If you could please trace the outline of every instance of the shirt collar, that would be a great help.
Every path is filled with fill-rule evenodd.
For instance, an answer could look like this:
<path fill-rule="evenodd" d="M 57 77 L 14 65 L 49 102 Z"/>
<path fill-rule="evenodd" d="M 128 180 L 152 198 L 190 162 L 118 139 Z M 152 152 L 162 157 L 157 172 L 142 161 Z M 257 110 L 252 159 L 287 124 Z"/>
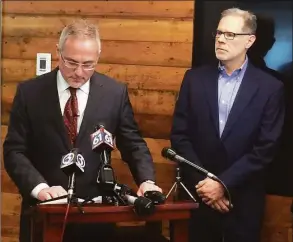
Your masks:
<path fill-rule="evenodd" d="M 58 93 L 64 92 L 67 88 L 68 90 L 69 85 L 62 75 L 60 70 L 58 70 L 57 75 L 57 87 Z M 84 93 L 88 95 L 89 93 L 90 85 L 90 81 L 88 80 L 87 82 L 82 85 L 79 89 L 84 92 Z"/>
<path fill-rule="evenodd" d="M 235 70 L 231 75 L 239 74 L 241 71 L 245 71 L 248 63 L 248 59 L 246 54 L 245 59 L 245 60 L 241 67 Z M 224 74 L 228 75 L 226 73 L 225 66 L 221 64 L 223 63 L 219 62 L 218 67 L 218 69 L 222 75 Z"/>

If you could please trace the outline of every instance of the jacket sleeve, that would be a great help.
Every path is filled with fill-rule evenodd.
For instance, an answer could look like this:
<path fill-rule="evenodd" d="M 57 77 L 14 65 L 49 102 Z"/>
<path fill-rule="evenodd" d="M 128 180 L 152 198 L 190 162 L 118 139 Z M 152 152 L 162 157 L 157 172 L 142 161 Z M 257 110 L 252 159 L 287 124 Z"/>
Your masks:
<path fill-rule="evenodd" d="M 16 185 L 22 195 L 26 197 L 30 196 L 31 191 L 40 183 L 46 183 L 45 179 L 42 176 L 35 168 L 29 159 L 28 152 L 28 147 L 29 137 L 31 130 L 29 122 L 29 118 L 27 114 L 25 97 L 24 97 L 22 89 L 22 84 L 20 84 L 17 89 L 16 94 L 13 101 L 7 135 L 4 142 L 3 147 L 4 165 L 6 170 L 10 177 Z"/>
<path fill-rule="evenodd" d="M 146 180 L 150 180 L 155 181 L 155 173 L 153 160 L 149 150 L 145 141 L 142 137 L 139 131 L 138 126 L 135 120 L 133 110 L 129 98 L 127 88 L 126 86 L 123 86 L 123 92 L 121 102 L 120 120 L 116 137 L 116 144 L 121 154 L 122 159 L 127 163 L 129 167 L 137 185 L 139 185 Z"/>

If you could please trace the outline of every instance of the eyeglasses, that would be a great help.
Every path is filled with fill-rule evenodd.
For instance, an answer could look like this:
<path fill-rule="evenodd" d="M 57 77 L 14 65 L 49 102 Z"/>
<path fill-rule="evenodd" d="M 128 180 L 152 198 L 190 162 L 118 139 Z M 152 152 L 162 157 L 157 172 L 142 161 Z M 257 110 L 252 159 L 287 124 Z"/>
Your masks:
<path fill-rule="evenodd" d="M 70 61 L 65 59 L 64 58 L 61 52 L 61 51 L 59 51 L 61 58 L 64 63 L 65 66 L 71 69 L 77 69 L 80 65 L 82 69 L 86 71 L 94 70 L 96 66 L 97 62 L 97 61 L 89 63 L 83 64 L 84 63 L 79 63 L 74 61 Z"/>
<path fill-rule="evenodd" d="M 213 37 L 218 38 L 223 34 L 224 34 L 224 37 L 228 40 L 232 40 L 236 37 L 234 36 L 241 35 L 239 36 L 244 35 L 251 35 L 254 33 L 239 33 L 227 32 L 223 32 L 219 30 L 217 30 L 215 31 L 217 32 L 213 33 Z"/>

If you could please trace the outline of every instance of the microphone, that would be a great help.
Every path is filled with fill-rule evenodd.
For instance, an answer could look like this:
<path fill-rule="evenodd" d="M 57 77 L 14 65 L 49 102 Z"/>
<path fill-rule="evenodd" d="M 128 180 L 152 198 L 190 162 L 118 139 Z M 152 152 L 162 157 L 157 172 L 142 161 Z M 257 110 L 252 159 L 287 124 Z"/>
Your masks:
<path fill-rule="evenodd" d="M 134 207 L 134 211 L 135 211 L 137 215 L 142 216 L 150 215 L 154 213 L 155 209 L 155 206 L 153 202 L 148 198 L 141 196 L 137 197 L 126 194 L 124 197 L 127 200 L 128 204 L 133 205 Z"/>
<path fill-rule="evenodd" d="M 164 147 L 162 150 L 161 154 L 163 157 L 168 159 L 174 161 L 181 163 L 185 163 L 193 167 L 203 174 L 212 179 L 216 181 L 220 181 L 220 179 L 216 176 L 210 172 L 199 166 L 187 160 L 181 156 L 180 156 L 172 149 L 168 147 Z"/>
<path fill-rule="evenodd" d="M 82 155 L 80 154 L 79 153 L 77 148 L 73 148 L 69 153 L 62 157 L 60 168 L 69 178 L 68 187 L 68 203 L 70 203 L 73 195 L 75 191 L 75 187 L 76 179 L 75 181 L 76 174 L 84 173 L 85 161 Z"/>
<path fill-rule="evenodd" d="M 149 198 L 142 196 L 137 197 L 130 194 L 134 194 L 131 189 L 127 186 L 123 184 L 120 184 L 116 183 L 113 188 L 113 191 L 120 197 L 130 205 L 134 205 L 134 211 L 135 211 L 137 215 L 141 216 L 150 215 L 155 212 L 155 203 Z"/>
<path fill-rule="evenodd" d="M 92 150 L 100 154 L 102 163 L 98 174 L 97 183 L 99 183 L 103 184 L 103 188 L 107 190 L 111 189 L 113 184 L 115 183 L 114 172 L 112 166 L 111 168 L 110 154 L 114 147 L 113 135 L 108 131 L 104 128 L 104 126 L 100 124 L 96 129 L 96 130 L 92 135 L 91 133 Z"/>
<path fill-rule="evenodd" d="M 110 132 L 106 130 L 104 126 L 101 123 L 96 129 L 96 131 L 92 134 L 91 135 L 92 146 L 92 150 L 99 150 L 97 151 L 106 150 L 111 151 L 114 149 L 114 145 L 113 136 Z"/>
<path fill-rule="evenodd" d="M 227 194 L 229 202 L 229 207 L 230 209 L 233 207 L 231 197 L 231 195 L 225 184 L 216 176 L 210 172 L 199 166 L 178 155 L 174 150 L 168 147 L 164 147 L 161 152 L 161 155 L 166 158 L 180 163 L 185 163 L 193 167 L 198 171 L 210 178 L 220 183 L 224 188 Z"/>

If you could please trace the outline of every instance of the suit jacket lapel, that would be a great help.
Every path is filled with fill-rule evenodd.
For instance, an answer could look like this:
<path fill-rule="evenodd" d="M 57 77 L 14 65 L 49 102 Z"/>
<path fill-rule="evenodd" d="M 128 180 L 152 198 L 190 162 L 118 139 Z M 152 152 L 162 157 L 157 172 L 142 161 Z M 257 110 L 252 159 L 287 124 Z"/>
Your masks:
<path fill-rule="evenodd" d="M 68 137 L 67 136 L 66 128 L 65 127 L 61 110 L 57 87 L 57 74 L 58 68 L 57 68 L 51 72 L 52 76 L 49 76 L 45 90 L 44 95 L 44 99 L 46 103 L 46 106 L 45 111 L 48 115 L 49 118 L 51 118 L 51 123 L 52 121 L 54 126 L 55 125 L 57 133 L 60 135 L 66 148 L 70 149 L 71 145 Z"/>
<path fill-rule="evenodd" d="M 102 101 L 104 94 L 104 86 L 103 79 L 99 78 L 95 73 L 91 78 L 90 83 L 90 90 L 84 114 L 79 132 L 77 137 L 76 144 L 78 146 L 84 136 L 89 134 L 88 132 L 92 133 L 93 132 L 96 125 L 98 125 L 99 124 L 93 122 L 97 122 L 94 117 L 96 116 L 96 111 L 97 113 L 99 109 L 99 105 L 106 105 Z"/>
<path fill-rule="evenodd" d="M 248 63 L 247 69 L 242 81 L 230 112 L 229 116 L 222 134 L 221 139 L 224 140 L 227 136 L 231 130 L 233 125 L 241 115 L 241 114 L 245 108 L 249 103 L 258 90 L 258 86 L 257 77 L 255 77 L 253 69 L 255 68 L 252 65 Z"/>
<path fill-rule="evenodd" d="M 219 73 L 217 69 L 218 68 L 213 68 L 211 72 L 204 78 L 205 91 L 206 91 L 208 101 L 211 113 L 211 117 L 213 121 L 213 122 L 218 135 L 219 133 L 219 127 L 218 100 L 218 77 Z"/>

